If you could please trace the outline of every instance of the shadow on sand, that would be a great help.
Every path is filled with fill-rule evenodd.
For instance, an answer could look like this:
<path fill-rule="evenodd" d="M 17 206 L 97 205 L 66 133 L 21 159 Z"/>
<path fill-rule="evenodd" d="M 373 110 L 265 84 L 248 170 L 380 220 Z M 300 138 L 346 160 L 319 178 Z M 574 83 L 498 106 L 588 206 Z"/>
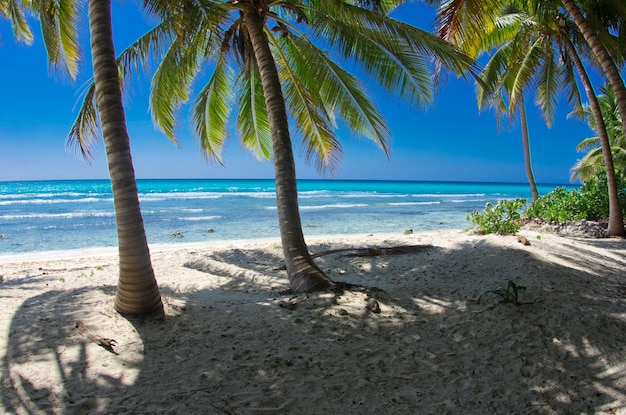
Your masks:
<path fill-rule="evenodd" d="M 2 370 L 2 404 L 5 412 L 19 414 L 308 414 L 331 413 L 354 414 L 442 414 L 447 413 L 506 414 L 624 413 L 626 398 L 626 294 L 624 241 L 584 241 L 551 253 L 531 249 L 497 246 L 479 238 L 451 249 L 434 248 L 403 256 L 349 258 L 336 255 L 319 258 L 318 263 L 335 280 L 364 285 L 370 289 L 296 296 L 296 310 L 277 307 L 277 301 L 289 299 L 277 293 L 285 287 L 284 273 L 270 269 L 281 259 L 263 252 L 239 250 L 223 252 L 186 264 L 208 278 L 226 281 L 218 288 L 176 290 L 167 282 L 160 285 L 169 310 L 165 319 L 123 319 L 112 310 L 113 287 L 87 288 L 65 291 L 50 291 L 27 299 L 12 318 Z M 509 279 L 527 287 L 523 299 L 534 303 L 516 307 L 508 303 L 492 307 L 498 296 L 485 296 L 485 306 L 475 304 L 480 292 L 506 283 Z M 101 336 L 118 338 L 117 356 L 82 338 L 73 327 L 79 319 Z M 369 312 L 363 305 L 368 296 L 378 299 L 383 309 L 379 315 Z M 219 264 L 237 264 L 238 272 L 227 271 Z M 31 379 L 25 375 L 24 366 L 41 376 Z M 614 250 L 599 251 L 603 243 Z M 554 256 L 554 261 L 545 260 L 546 253 Z M 608 258 L 614 266 L 601 266 Z M 261 285 L 254 276 L 265 276 Z"/>

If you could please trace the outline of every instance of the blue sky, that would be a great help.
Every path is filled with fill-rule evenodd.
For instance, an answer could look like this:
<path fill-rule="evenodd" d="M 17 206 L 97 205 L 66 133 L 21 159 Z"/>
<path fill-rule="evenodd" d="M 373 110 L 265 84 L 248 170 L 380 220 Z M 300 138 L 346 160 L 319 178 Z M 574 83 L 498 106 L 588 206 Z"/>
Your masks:
<path fill-rule="evenodd" d="M 478 112 L 473 86 L 451 75 L 437 94 L 433 105 L 426 109 L 413 109 L 380 91 L 372 91 L 393 135 L 390 160 L 373 144 L 365 140 L 345 137 L 342 164 L 334 179 L 426 180 L 459 181 L 526 182 L 519 123 L 497 129 L 495 116 L 492 111 Z M 66 136 L 76 115 L 81 87 L 91 74 L 86 17 L 82 33 L 83 59 L 78 80 L 72 84 L 50 71 L 37 23 L 32 24 L 36 39 L 32 46 L 15 43 L 8 21 L 0 20 L 0 78 L 3 82 L 0 104 L 0 180 L 75 179 L 108 178 L 103 145 L 97 147 L 96 158 L 90 165 L 66 148 Z M 187 112 L 183 108 L 178 148 L 153 127 L 148 110 L 147 97 L 149 82 L 137 83 L 126 105 L 127 119 L 137 178 L 273 178 L 273 167 L 270 161 L 258 161 L 235 140 L 228 141 L 224 157 L 225 167 L 205 162 L 187 126 Z M 569 169 L 582 154 L 576 152 L 575 145 L 593 134 L 582 121 L 565 119 L 569 109 L 561 104 L 551 130 L 547 128 L 531 99 L 527 99 L 533 164 L 537 183 L 569 183 Z M 149 23 L 138 11 L 137 2 L 113 1 L 114 34 L 118 51 L 149 28 Z M 431 29 L 433 12 L 424 5 L 413 4 L 404 6 L 397 17 L 425 29 Z M 312 166 L 307 166 L 296 146 L 298 178 L 323 178 Z"/>

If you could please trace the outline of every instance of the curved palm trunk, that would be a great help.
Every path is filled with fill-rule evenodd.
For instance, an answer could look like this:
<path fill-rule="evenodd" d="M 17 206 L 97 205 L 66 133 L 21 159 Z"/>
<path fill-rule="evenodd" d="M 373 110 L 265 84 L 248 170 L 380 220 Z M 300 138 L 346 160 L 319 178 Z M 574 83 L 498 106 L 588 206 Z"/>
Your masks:
<path fill-rule="evenodd" d="M 571 16 L 591 48 L 595 57 L 611 85 L 615 93 L 616 100 L 624 129 L 626 132 L 626 88 L 620 74 L 620 72 L 610 55 L 590 25 L 581 13 L 576 4 L 573 0 L 562 0 L 562 2 L 570 16 Z"/>
<path fill-rule="evenodd" d="M 96 98 L 106 152 L 114 202 L 119 246 L 119 277 L 115 302 L 115 309 L 122 314 L 142 314 L 162 312 L 163 308 L 151 261 L 140 208 L 134 170 L 131 157 L 129 138 L 127 130 L 119 80 L 118 67 L 115 60 L 111 19 L 111 0 L 89 0 L 89 20 Z"/>
<path fill-rule="evenodd" d="M 521 127 L 522 131 L 522 138 L 524 155 L 525 167 L 527 178 L 530 188 L 533 200 L 534 201 L 539 200 L 539 195 L 536 184 L 532 167 L 529 136 L 525 106 L 523 96 L 520 94 L 519 98 Z"/>
<path fill-rule="evenodd" d="M 291 290 L 295 292 L 307 292 L 324 289 L 334 284 L 317 266 L 312 259 L 304 240 L 298 206 L 295 164 L 290 136 L 285 104 L 275 62 L 271 53 L 267 39 L 263 31 L 263 19 L 252 5 L 244 13 L 244 20 L 253 47 L 255 58 L 259 68 L 271 130 L 275 174 L 276 192 L 280 231 L 287 272 L 289 277 Z"/>
<path fill-rule="evenodd" d="M 599 138 L 606 170 L 609 201 L 609 217 L 608 232 L 609 236 L 622 236 L 626 234 L 624 224 L 622 212 L 619 199 L 618 187 L 615 172 L 612 153 L 605 122 L 603 118 L 601 108 L 598 101 L 591 82 L 582 62 L 574 46 L 568 37 L 564 35 L 564 41 L 567 49 L 579 74 L 593 113 Z"/>

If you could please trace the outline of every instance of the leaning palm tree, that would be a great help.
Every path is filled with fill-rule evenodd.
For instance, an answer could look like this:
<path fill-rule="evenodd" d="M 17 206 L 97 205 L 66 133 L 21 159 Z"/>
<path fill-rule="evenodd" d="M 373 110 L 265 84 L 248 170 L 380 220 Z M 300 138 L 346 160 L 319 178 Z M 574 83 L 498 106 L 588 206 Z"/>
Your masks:
<path fill-rule="evenodd" d="M 175 142 L 176 112 L 190 97 L 192 83 L 204 65 L 210 69 L 208 80 L 198 93 L 192 109 L 195 128 L 203 153 L 207 158 L 221 162 L 221 150 L 228 133 L 228 124 L 231 108 L 238 105 L 237 127 L 243 143 L 259 157 L 272 158 L 275 166 L 276 194 L 281 238 L 291 291 L 298 292 L 318 290 L 334 284 L 313 261 L 304 239 L 298 207 L 295 165 L 289 116 L 294 122 L 293 130 L 302 138 L 307 160 L 316 160 L 320 171 L 332 171 L 337 165 L 341 152 L 341 145 L 336 132 L 338 116 L 355 132 L 374 141 L 388 154 L 389 148 L 389 132 L 382 117 L 365 93 L 364 85 L 340 66 L 341 63 L 356 64 L 392 93 L 402 96 L 415 105 L 429 102 L 432 97 L 431 73 L 428 66 L 432 55 L 437 56 L 447 66 L 461 72 L 470 66 L 472 61 L 435 36 L 389 17 L 388 12 L 403 1 L 284 0 L 194 1 L 177 2 L 146 0 L 144 4 L 149 12 L 158 15 L 160 22 L 152 31 L 122 53 L 118 60 L 125 74 L 138 65 L 146 65 L 146 56 L 162 53 L 152 80 L 151 111 L 155 123 Z M 318 39 L 338 54 L 333 60 L 313 39 Z"/>
<path fill-rule="evenodd" d="M 615 170 L 621 172 L 622 175 L 626 175 L 626 137 L 622 125 L 614 94 L 610 85 L 605 85 L 600 89 L 603 94 L 598 96 L 598 100 L 606 127 L 613 157 Z M 583 158 L 577 161 L 571 172 L 571 181 L 578 179 L 582 181 L 587 181 L 592 179 L 605 170 L 605 166 L 603 154 L 600 144 L 600 137 L 597 136 L 584 139 L 577 147 L 577 151 L 587 152 Z M 598 127 L 596 122 L 590 105 L 586 104 L 583 108 L 583 116 L 592 130 L 598 131 Z M 578 115 L 578 113 L 573 113 L 569 115 Z"/>
<path fill-rule="evenodd" d="M 623 127 L 626 131 L 626 89 L 617 61 L 623 62 L 626 53 L 622 47 L 617 56 L 610 53 L 612 44 L 606 43 L 611 29 L 619 28 L 623 37 L 624 26 L 626 22 L 626 3 L 622 0 L 608 0 L 603 3 L 600 8 L 595 7 L 594 2 L 578 4 L 575 0 L 561 0 L 564 7 L 582 34 L 592 50 L 594 56 L 614 91 Z M 605 27 L 600 25 L 609 21 L 615 27 Z"/>
<path fill-rule="evenodd" d="M 144 314 L 162 312 L 162 303 L 152 266 L 140 209 L 123 108 L 111 24 L 111 0 L 89 0 L 89 20 L 95 83 L 90 102 L 93 106 L 90 115 L 94 120 L 99 116 L 106 150 L 115 208 L 119 249 L 119 277 L 115 302 L 115 309 L 122 314 Z M 77 4 L 73 1 L 60 1 L 44 0 L 23 2 L 19 3 L 15 0 L 0 0 L 0 14 L 11 21 L 16 39 L 29 43 L 34 39 L 24 14 L 26 10 L 33 12 L 39 19 L 48 56 L 52 64 L 74 79 L 78 71 L 79 49 L 76 37 Z M 92 136 L 98 133 L 92 129 Z M 72 131 L 70 137 L 77 132 Z"/>
<path fill-rule="evenodd" d="M 523 1 L 509 0 L 505 2 L 469 0 L 450 0 L 443 5 L 440 14 L 440 33 L 443 37 L 455 40 L 463 49 L 478 50 L 486 31 L 481 31 L 479 27 L 464 22 L 471 20 L 476 10 L 475 4 L 479 2 L 484 22 L 481 26 L 489 28 L 488 34 L 495 26 L 499 16 L 503 15 L 508 7 L 514 7 L 525 12 L 539 23 L 539 33 L 543 37 L 547 36 L 552 39 L 561 56 L 561 62 L 569 67 L 574 67 L 580 78 L 590 103 L 594 109 L 594 114 L 599 130 L 606 167 L 610 206 L 609 234 L 613 236 L 624 235 L 625 231 L 613 166 L 610 148 L 599 109 L 596 103 L 594 91 L 581 58 L 585 53 L 587 44 L 581 41 L 582 37 L 559 7 L 559 1 Z M 570 70 L 563 79 L 568 90 L 568 99 L 575 108 L 580 108 L 580 101 L 578 89 Z M 551 103 L 549 91 L 553 90 L 554 83 L 546 83 L 538 96 L 544 105 Z M 561 67 L 553 68 L 544 74 L 549 74 Z"/>
<path fill-rule="evenodd" d="M 119 263 L 119 277 L 115 302 L 115 309 L 122 314 L 145 314 L 162 312 L 163 306 L 152 266 L 138 197 L 138 193 L 130 149 L 130 142 L 127 130 L 113 39 L 111 9 L 111 0 L 89 0 L 89 19 L 96 105 L 102 131 L 114 199 L 118 237 Z"/>

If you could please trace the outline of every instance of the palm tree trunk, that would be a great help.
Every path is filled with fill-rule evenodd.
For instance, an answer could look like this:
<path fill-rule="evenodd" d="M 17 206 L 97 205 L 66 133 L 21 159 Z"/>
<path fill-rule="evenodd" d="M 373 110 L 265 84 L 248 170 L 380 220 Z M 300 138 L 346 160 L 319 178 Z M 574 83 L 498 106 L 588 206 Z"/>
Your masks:
<path fill-rule="evenodd" d="M 609 236 L 625 236 L 625 231 L 623 217 L 619 198 L 618 187 L 615 172 L 612 153 L 605 122 L 603 118 L 601 109 L 590 79 L 578 54 L 574 46 L 567 36 L 563 36 L 566 48 L 578 72 L 592 110 L 599 138 L 606 170 L 609 201 L 609 217 L 608 232 Z"/>
<path fill-rule="evenodd" d="M 574 20 L 574 21 L 592 50 L 595 57 L 614 90 L 624 130 L 626 132 L 626 88 L 620 74 L 620 72 L 612 58 L 591 26 L 581 13 L 574 0 L 561 0 L 568 13 Z"/>
<path fill-rule="evenodd" d="M 293 292 L 308 292 L 327 288 L 334 283 L 318 268 L 311 257 L 303 237 L 297 197 L 296 173 L 285 103 L 275 62 L 270 50 L 268 41 L 263 31 L 263 20 L 256 8 L 251 5 L 244 13 L 244 21 L 251 40 L 256 61 L 260 72 L 272 137 L 273 157 L 275 172 L 276 194 L 281 238 L 287 271 L 290 282 L 290 287 Z"/>
<path fill-rule="evenodd" d="M 539 195 L 536 184 L 532 167 L 530 146 L 527 120 L 523 95 L 519 94 L 519 106 L 523 146 L 525 166 L 526 173 L 533 200 L 534 201 L 539 200 Z"/>
<path fill-rule="evenodd" d="M 163 308 L 161 298 L 152 266 L 139 203 L 137 187 L 130 149 L 130 142 L 127 130 L 113 42 L 110 0 L 89 0 L 89 22 L 97 108 L 99 115 L 106 152 L 114 202 L 119 248 L 119 277 L 115 302 L 115 309 L 122 314 L 142 314 L 163 312 Z"/>

